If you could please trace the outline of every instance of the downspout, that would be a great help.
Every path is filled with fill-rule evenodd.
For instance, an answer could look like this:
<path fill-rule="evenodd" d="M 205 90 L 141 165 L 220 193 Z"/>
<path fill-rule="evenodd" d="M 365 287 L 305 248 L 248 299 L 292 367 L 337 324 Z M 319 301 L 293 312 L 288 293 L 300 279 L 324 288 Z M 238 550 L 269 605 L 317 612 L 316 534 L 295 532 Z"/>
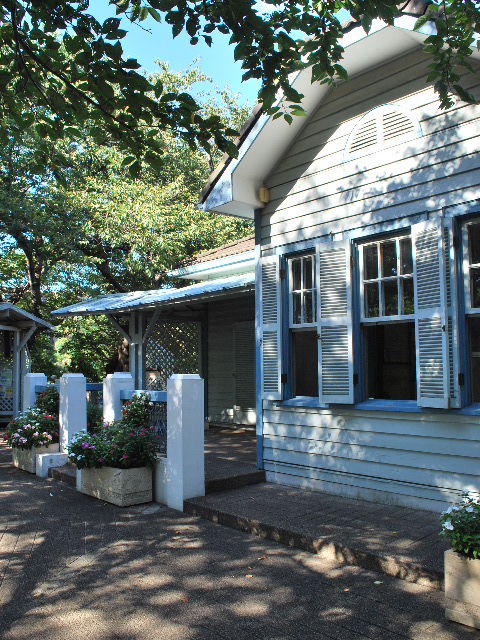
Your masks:
<path fill-rule="evenodd" d="M 255 349 L 256 403 L 256 453 L 257 469 L 264 469 L 263 454 L 263 405 L 262 392 L 261 369 L 261 318 L 262 316 L 260 294 L 259 296 L 261 281 L 260 282 L 261 274 L 260 265 L 261 251 L 261 209 L 255 209 L 255 226 Z"/>

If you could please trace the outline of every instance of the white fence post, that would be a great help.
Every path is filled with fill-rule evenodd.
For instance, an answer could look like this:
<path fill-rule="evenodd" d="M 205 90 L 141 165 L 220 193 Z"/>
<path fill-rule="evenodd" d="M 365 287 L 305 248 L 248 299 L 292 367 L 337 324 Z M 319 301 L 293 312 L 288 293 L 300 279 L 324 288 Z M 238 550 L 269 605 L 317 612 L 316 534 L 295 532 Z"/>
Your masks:
<path fill-rule="evenodd" d="M 64 374 L 60 380 L 60 413 L 59 417 L 60 427 L 60 452 L 65 453 L 73 435 L 80 431 L 85 430 L 87 425 L 86 416 L 86 378 L 81 374 Z"/>
<path fill-rule="evenodd" d="M 112 374 L 108 374 L 103 381 L 103 417 L 104 421 L 109 423 L 115 420 L 121 419 L 122 415 L 122 402 L 120 398 L 120 392 L 123 390 L 134 390 L 134 381 L 132 375 L 128 373 L 117 372 Z"/>
<path fill-rule="evenodd" d="M 196 374 L 176 374 L 167 380 L 167 459 L 159 459 L 156 467 L 154 477 L 155 500 L 175 509 L 183 511 L 183 500 L 205 495 L 204 452 L 204 381 Z"/>
<path fill-rule="evenodd" d="M 23 412 L 35 405 L 36 398 L 35 386 L 47 386 L 47 376 L 42 373 L 27 373 L 23 378 L 22 411 Z"/>

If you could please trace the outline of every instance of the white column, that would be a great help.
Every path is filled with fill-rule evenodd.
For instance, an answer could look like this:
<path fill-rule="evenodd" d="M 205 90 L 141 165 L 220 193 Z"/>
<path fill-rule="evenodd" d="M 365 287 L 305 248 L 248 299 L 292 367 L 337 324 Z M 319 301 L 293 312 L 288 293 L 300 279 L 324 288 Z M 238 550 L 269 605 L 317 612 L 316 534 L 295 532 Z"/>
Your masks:
<path fill-rule="evenodd" d="M 20 331 L 14 331 L 13 336 L 14 341 L 13 354 L 13 405 L 13 418 L 16 418 L 20 410 L 21 404 L 21 381 L 20 352 L 21 336 Z"/>
<path fill-rule="evenodd" d="M 154 474 L 155 500 L 182 512 L 184 499 L 205 495 L 204 450 L 204 381 L 196 374 L 176 374 L 167 380 L 167 460 L 160 459 Z"/>
<path fill-rule="evenodd" d="M 104 421 L 109 423 L 115 420 L 119 420 L 122 415 L 122 403 L 120 399 L 120 391 L 125 390 L 134 390 L 134 380 L 131 373 L 116 372 L 112 374 L 108 374 L 103 381 L 103 417 Z"/>
<path fill-rule="evenodd" d="M 65 453 L 73 435 L 81 431 L 86 429 L 86 378 L 81 374 L 64 374 L 60 380 L 60 414 L 59 418 L 60 426 L 60 452 Z"/>
<path fill-rule="evenodd" d="M 35 386 L 46 386 L 48 381 L 46 375 L 42 373 L 27 373 L 24 377 L 23 382 L 22 407 L 22 412 L 34 406 L 36 398 Z"/>

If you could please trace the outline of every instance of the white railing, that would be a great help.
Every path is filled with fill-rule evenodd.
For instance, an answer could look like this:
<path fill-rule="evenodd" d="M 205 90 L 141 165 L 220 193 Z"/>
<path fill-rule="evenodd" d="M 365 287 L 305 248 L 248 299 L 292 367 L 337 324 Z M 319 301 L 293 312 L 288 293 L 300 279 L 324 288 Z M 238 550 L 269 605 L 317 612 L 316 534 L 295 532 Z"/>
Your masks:
<path fill-rule="evenodd" d="M 204 381 L 196 374 L 176 374 L 167 380 L 167 392 L 147 391 L 155 407 L 166 407 L 166 424 L 164 417 L 158 427 L 166 432 L 164 455 L 158 456 L 153 478 L 154 500 L 175 509 L 182 510 L 184 499 L 205 495 L 204 458 Z M 60 453 L 51 455 L 49 460 L 58 456 L 58 460 L 50 462 L 51 466 L 60 466 L 65 463 L 67 457 L 65 453 L 73 435 L 86 428 L 86 392 L 88 388 L 85 377 L 81 374 L 64 374 L 60 380 L 59 386 L 60 398 Z M 124 373 L 115 373 L 107 376 L 103 382 L 103 415 L 106 422 L 121 419 L 123 402 L 143 391 L 135 390 L 132 375 Z M 37 389 L 42 390 L 46 388 L 47 380 L 43 374 L 26 374 L 24 411 L 34 404 Z M 42 475 L 49 471 L 42 467 Z"/>

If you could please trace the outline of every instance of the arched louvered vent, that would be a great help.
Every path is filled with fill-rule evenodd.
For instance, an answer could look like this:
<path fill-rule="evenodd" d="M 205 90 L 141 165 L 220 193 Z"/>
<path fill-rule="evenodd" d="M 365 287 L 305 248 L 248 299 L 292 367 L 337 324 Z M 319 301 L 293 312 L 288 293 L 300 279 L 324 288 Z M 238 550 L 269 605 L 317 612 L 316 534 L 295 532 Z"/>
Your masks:
<path fill-rule="evenodd" d="M 356 125 L 348 139 L 344 155 L 344 162 L 378 151 L 384 148 L 399 144 L 422 136 L 422 131 L 419 123 L 410 112 L 394 106 L 381 106 L 367 113 Z"/>

